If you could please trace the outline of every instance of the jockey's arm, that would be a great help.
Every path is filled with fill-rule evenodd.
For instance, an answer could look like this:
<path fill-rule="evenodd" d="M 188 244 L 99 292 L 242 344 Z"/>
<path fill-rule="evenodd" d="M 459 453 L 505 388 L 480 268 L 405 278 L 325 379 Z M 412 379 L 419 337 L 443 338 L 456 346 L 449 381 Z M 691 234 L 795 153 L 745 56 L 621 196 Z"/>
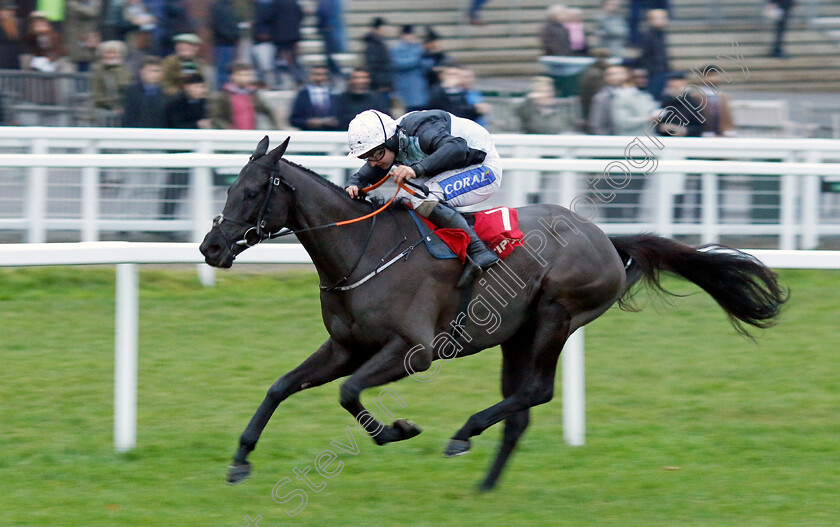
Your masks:
<path fill-rule="evenodd" d="M 482 162 L 485 156 L 484 152 L 472 149 L 468 146 L 467 141 L 463 138 L 450 134 L 445 123 L 441 121 L 432 121 L 421 126 L 417 131 L 420 148 L 429 156 L 411 166 L 418 178 L 432 177 L 445 171 L 465 167 Z"/>
<path fill-rule="evenodd" d="M 388 173 L 388 170 L 372 166 L 366 163 L 358 171 L 348 178 L 345 188 L 355 186 L 361 189 L 379 181 Z"/>

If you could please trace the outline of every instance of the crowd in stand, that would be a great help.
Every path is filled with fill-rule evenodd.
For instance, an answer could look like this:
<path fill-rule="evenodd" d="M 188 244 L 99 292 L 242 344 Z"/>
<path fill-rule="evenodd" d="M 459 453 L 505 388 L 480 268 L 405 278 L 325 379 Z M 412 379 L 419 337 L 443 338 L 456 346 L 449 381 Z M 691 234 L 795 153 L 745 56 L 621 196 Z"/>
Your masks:
<path fill-rule="evenodd" d="M 308 72 L 299 64 L 297 48 L 302 37 L 301 26 L 305 14 L 297 0 L 212 0 L 207 17 L 210 43 L 197 35 L 198 26 L 182 0 L 37 0 L 23 1 L 0 0 L 0 69 L 19 69 L 46 72 L 89 72 L 93 123 L 140 127 L 217 128 L 247 129 L 257 127 L 257 114 L 266 115 L 266 125 L 275 126 L 275 116 L 255 93 L 260 89 L 292 88 L 298 91 L 290 107 L 289 124 L 304 130 L 342 130 L 357 112 L 373 107 L 389 113 L 437 107 L 479 121 L 488 108 L 472 85 L 475 79 L 470 70 L 455 67 L 441 47 L 439 35 L 430 27 L 401 26 L 399 42 L 390 47 L 387 40 L 395 30 L 382 18 L 374 18 L 364 39 L 364 65 L 345 75 L 334 55 L 345 50 L 342 0 L 318 0 L 315 12 L 318 30 L 324 42 L 325 64 L 311 66 Z"/>
<path fill-rule="evenodd" d="M 407 111 L 435 108 L 484 123 L 489 107 L 475 88 L 472 70 L 454 64 L 444 51 L 439 34 L 432 27 L 405 25 L 395 29 L 382 17 L 373 18 L 363 39 L 362 65 L 345 74 L 335 56 L 346 48 L 342 0 L 317 0 L 312 13 L 324 45 L 326 63 L 303 68 L 297 57 L 304 11 L 297 0 L 213 0 L 208 4 L 206 28 L 191 17 L 186 0 L 0 0 L 0 69 L 26 69 L 47 72 L 89 72 L 94 124 L 117 121 L 125 127 L 159 127 L 252 129 L 258 127 L 258 116 L 265 116 L 264 126 L 276 126 L 276 116 L 257 94 L 260 89 L 290 88 L 298 91 L 289 107 L 289 124 L 304 130 L 345 130 L 353 115 L 370 107 L 395 115 Z M 535 78 L 531 92 L 516 110 L 524 133 L 586 132 L 596 134 L 636 134 L 672 102 L 685 82 L 684 73 L 671 71 L 666 40 L 668 0 L 631 0 L 626 7 L 618 0 L 603 0 L 591 34 L 587 33 L 580 9 L 551 6 L 539 38 L 545 55 L 593 57 L 594 63 L 582 74 L 577 91 L 580 106 L 576 113 L 558 102 L 551 78 Z M 669 135 L 725 135 L 733 132 L 726 98 L 715 89 L 705 93 L 711 102 L 706 105 L 703 127 L 679 118 L 656 131 Z M 483 25 L 478 13 L 483 1 L 473 2 L 469 22 Z M 710 64 L 703 72 L 719 69 Z"/>
<path fill-rule="evenodd" d="M 697 79 L 701 92 L 686 89 L 690 83 L 687 73 L 672 70 L 665 37 L 669 20 L 667 0 L 631 1 L 628 19 L 621 14 L 621 3 L 617 0 L 602 0 L 600 11 L 595 20 L 593 40 L 586 33 L 578 10 L 556 5 L 548 8 L 546 21 L 540 33 L 543 52 L 548 56 L 591 56 L 595 61 L 581 74 L 577 89 L 583 121 L 575 122 L 571 114 L 556 104 L 551 78 L 536 78 L 531 92 L 518 110 L 524 133 L 558 133 L 573 131 L 602 135 L 641 135 L 653 132 L 669 136 L 722 136 L 735 134 L 728 99 L 720 90 L 720 67 L 710 64 L 701 69 L 703 79 Z M 586 46 L 591 41 L 597 41 L 597 47 L 590 52 Z"/>

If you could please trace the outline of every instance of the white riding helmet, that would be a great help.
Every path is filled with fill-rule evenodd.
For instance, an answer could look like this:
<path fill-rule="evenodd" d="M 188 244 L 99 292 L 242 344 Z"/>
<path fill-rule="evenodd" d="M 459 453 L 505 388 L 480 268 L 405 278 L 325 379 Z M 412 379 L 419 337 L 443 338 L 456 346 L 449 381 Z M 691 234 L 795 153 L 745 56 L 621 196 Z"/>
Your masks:
<path fill-rule="evenodd" d="M 349 124 L 348 131 L 349 157 L 359 157 L 382 145 L 396 133 L 397 122 L 386 114 L 375 110 L 367 110 L 358 114 Z"/>

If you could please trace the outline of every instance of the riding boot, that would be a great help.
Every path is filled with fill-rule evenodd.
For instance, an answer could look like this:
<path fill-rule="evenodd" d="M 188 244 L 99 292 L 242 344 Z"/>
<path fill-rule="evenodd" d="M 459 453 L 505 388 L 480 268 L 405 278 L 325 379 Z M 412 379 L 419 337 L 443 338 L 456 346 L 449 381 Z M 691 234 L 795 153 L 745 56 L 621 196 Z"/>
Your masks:
<path fill-rule="evenodd" d="M 499 258 L 491 251 L 487 247 L 470 226 L 464 217 L 454 209 L 441 203 L 437 203 L 427 217 L 438 227 L 460 229 L 466 232 L 470 238 L 470 242 L 467 248 L 467 260 L 462 274 L 457 284 L 456 288 L 462 288 L 471 282 L 484 270 L 498 262 Z"/>

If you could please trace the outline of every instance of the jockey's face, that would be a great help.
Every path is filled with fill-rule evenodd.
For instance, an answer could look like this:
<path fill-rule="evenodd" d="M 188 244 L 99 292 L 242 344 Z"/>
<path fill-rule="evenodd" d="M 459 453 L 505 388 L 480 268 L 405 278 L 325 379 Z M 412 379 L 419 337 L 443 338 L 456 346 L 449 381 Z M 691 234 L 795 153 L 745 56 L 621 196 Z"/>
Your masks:
<path fill-rule="evenodd" d="M 385 170 L 389 170 L 394 163 L 395 159 L 395 152 L 387 148 L 384 148 L 384 153 L 380 159 L 374 160 L 379 156 L 374 156 L 367 160 L 368 164 L 373 167 L 377 167 Z"/>

